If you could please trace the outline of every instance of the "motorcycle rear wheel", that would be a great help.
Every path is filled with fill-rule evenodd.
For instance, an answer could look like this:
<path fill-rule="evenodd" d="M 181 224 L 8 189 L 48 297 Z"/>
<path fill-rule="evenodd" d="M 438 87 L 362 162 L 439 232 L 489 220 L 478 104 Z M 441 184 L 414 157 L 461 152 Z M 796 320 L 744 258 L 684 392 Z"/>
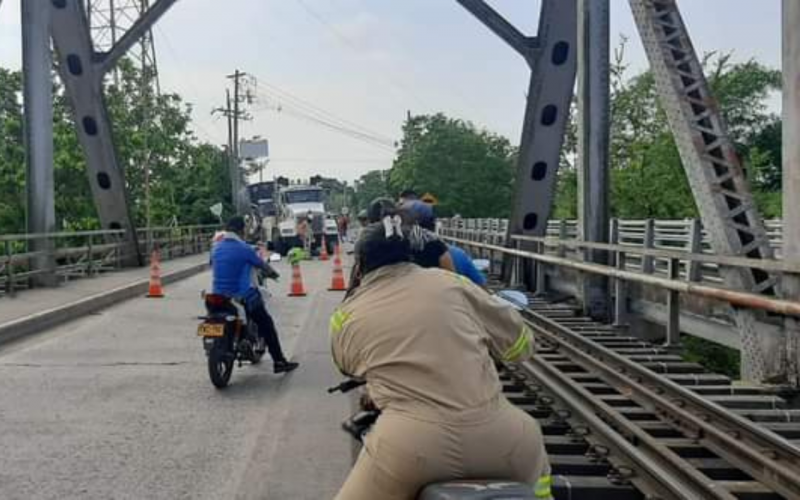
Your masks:
<path fill-rule="evenodd" d="M 221 345 L 215 345 L 210 351 L 208 357 L 208 365 L 209 375 L 212 383 L 216 388 L 221 389 L 225 388 L 229 382 L 233 371 L 234 359 Z"/>

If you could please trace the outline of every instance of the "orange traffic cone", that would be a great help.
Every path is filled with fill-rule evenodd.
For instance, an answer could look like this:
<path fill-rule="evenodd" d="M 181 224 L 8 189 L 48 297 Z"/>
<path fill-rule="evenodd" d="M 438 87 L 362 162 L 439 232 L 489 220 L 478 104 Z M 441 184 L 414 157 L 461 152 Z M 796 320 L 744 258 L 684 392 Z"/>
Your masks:
<path fill-rule="evenodd" d="M 303 284 L 302 279 L 299 263 L 292 266 L 292 279 L 290 293 L 287 295 L 292 296 L 305 296 L 306 294 Z"/>
<path fill-rule="evenodd" d="M 334 267 L 331 285 L 329 289 L 331 291 L 346 291 L 347 287 L 345 281 L 342 265 L 342 261 L 337 253 L 334 257 Z M 338 244 L 337 247 L 338 250 Z"/>
<path fill-rule="evenodd" d="M 327 251 L 327 245 L 323 238 L 321 247 L 320 256 L 320 261 L 325 261 L 329 260 L 329 255 Z"/>
<path fill-rule="evenodd" d="M 157 250 L 153 250 L 151 258 L 149 290 L 148 291 L 147 297 L 154 298 L 162 298 L 164 295 L 161 281 L 160 270 L 159 254 Z"/>

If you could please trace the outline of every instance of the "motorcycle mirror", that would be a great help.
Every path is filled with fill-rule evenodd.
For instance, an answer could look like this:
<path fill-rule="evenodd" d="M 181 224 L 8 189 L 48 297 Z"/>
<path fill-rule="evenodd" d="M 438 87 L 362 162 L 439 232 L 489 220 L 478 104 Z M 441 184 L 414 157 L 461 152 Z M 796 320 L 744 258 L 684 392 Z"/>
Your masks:
<path fill-rule="evenodd" d="M 521 310 L 529 306 L 530 302 L 528 298 L 524 293 L 517 290 L 500 290 L 493 296 L 500 302 L 509 305 L 517 310 Z"/>

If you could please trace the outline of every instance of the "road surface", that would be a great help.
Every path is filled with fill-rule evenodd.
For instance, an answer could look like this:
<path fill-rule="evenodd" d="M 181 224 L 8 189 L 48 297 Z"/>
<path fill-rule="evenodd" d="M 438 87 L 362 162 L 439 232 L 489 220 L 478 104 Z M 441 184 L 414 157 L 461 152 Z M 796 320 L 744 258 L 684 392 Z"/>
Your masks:
<path fill-rule="evenodd" d="M 135 299 L 0 349 L 0 499 L 214 499 L 225 498 L 282 499 L 331 499 L 351 465 L 351 446 L 338 424 L 352 410 L 348 398 L 328 395 L 324 389 L 340 380 L 330 360 L 327 336 L 328 316 L 343 295 L 325 290 L 330 282 L 331 262 L 313 262 L 303 266 L 308 297 L 286 298 L 291 272 L 281 263 L 282 282 L 271 287 L 275 295 L 270 302 L 287 353 L 302 363 L 300 369 L 289 375 L 273 375 L 268 355 L 262 365 L 236 369 L 229 389 L 216 391 L 208 379 L 201 342 L 195 336 L 196 316 L 202 313 L 199 291 L 209 285 L 209 272 L 166 287 L 166 299 Z"/>

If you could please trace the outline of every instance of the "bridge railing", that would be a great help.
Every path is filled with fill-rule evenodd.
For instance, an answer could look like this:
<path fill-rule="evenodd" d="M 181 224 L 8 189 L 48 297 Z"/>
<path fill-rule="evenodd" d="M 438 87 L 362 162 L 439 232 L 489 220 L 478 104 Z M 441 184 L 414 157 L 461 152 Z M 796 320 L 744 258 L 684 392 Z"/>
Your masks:
<path fill-rule="evenodd" d="M 639 220 L 623 219 L 612 219 L 609 230 L 611 243 L 630 247 L 631 251 L 624 254 L 619 265 L 621 269 L 640 270 L 648 274 L 667 276 L 670 272 L 670 259 L 653 254 L 643 255 L 633 249 L 679 251 L 695 254 L 714 255 L 709 238 L 699 219 L 669 220 L 643 219 Z M 508 223 L 506 219 L 445 219 L 440 222 L 439 230 L 443 235 L 466 240 L 505 246 Z M 575 258 L 580 250 L 573 245 L 557 245 L 551 240 L 578 240 L 577 220 L 553 220 L 548 222 L 547 237 L 551 239 L 543 244 L 544 253 L 565 257 Z M 695 261 L 680 259 L 678 276 L 693 282 L 722 283 L 718 263 L 711 261 Z M 771 246 L 777 259 L 781 257 L 782 235 L 782 225 L 780 220 L 765 221 Z"/>
<path fill-rule="evenodd" d="M 123 242 L 124 230 L 97 230 L 93 231 L 62 232 L 41 234 L 22 234 L 0 235 L 0 295 L 13 294 L 18 290 L 30 288 L 33 279 L 41 275 L 49 275 L 62 282 L 77 278 L 88 277 L 119 269 L 133 256 L 131 248 Z M 158 248 L 162 260 L 200 253 L 208 250 L 213 232 L 218 229 L 218 225 L 194 225 L 173 227 L 156 227 L 137 229 L 140 253 L 149 259 L 149 249 Z M 48 269 L 35 265 L 42 258 L 48 259 L 54 267 Z"/>

